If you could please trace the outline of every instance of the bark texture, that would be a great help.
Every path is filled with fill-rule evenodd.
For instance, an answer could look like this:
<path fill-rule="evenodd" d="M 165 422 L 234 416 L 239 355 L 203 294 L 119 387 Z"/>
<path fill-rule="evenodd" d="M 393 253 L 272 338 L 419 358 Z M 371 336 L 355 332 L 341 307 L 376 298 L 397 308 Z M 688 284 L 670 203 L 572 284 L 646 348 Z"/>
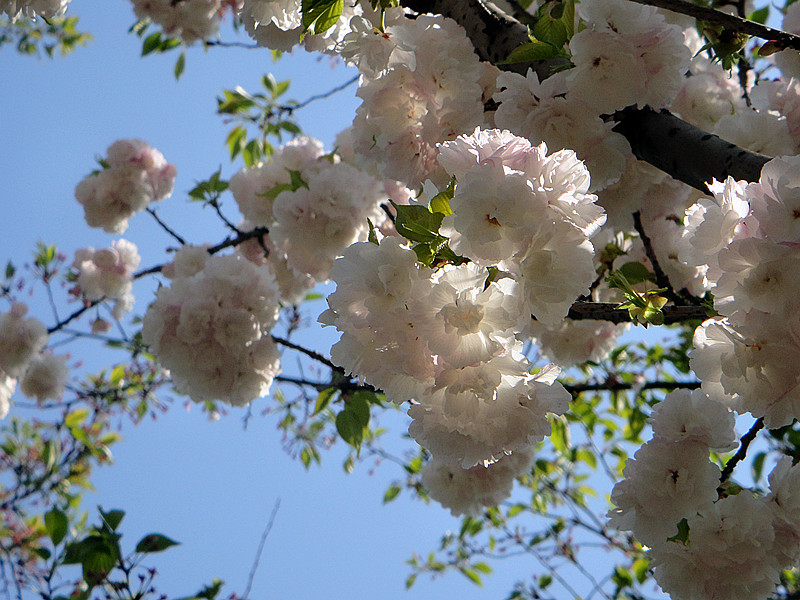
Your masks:
<path fill-rule="evenodd" d="M 636 157 L 653 165 L 680 181 L 707 193 L 706 183 L 714 179 L 723 180 L 729 175 L 738 180 L 757 181 L 762 167 L 770 158 L 741 148 L 684 121 L 664 110 L 657 112 L 647 107 L 641 109 L 631 107 L 612 115 L 617 124 L 614 129 L 628 140 Z M 506 58 L 514 48 L 528 41 L 526 26 L 505 13 L 492 3 L 485 0 L 403 0 L 403 5 L 422 13 L 440 14 L 452 18 L 465 29 L 481 59 L 496 64 Z M 524 73 L 530 68 L 534 68 L 541 78 L 550 74 L 554 62 L 546 63 L 525 63 L 510 65 L 498 65 L 501 69 Z"/>

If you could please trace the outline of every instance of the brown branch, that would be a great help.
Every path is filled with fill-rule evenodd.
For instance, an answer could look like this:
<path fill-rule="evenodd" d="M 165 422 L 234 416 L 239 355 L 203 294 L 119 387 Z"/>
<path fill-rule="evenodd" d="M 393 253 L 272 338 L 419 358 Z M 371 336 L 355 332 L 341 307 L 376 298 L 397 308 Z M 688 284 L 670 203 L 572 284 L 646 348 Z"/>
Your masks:
<path fill-rule="evenodd" d="M 566 316 L 573 320 L 605 320 L 618 324 L 632 321 L 627 310 L 619 309 L 617 303 L 581 302 L 575 302 Z M 706 320 L 708 316 L 704 307 L 700 306 L 666 306 L 662 308 L 664 316 L 664 324 L 671 324 L 696 320 Z"/>
<path fill-rule="evenodd" d="M 744 18 L 726 13 L 715 9 L 702 6 L 683 0 L 630 0 L 636 3 L 653 6 L 689 16 L 699 20 L 720 25 L 730 31 L 744 34 L 775 42 L 783 49 L 788 48 L 800 51 L 800 36 L 780 30 L 772 28 Z"/>

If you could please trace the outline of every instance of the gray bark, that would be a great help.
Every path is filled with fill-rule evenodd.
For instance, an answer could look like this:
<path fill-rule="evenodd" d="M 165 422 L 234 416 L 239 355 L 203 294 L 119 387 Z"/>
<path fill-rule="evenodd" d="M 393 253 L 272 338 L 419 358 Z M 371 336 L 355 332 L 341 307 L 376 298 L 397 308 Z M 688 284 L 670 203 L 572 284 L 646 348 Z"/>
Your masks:
<path fill-rule="evenodd" d="M 612 119 L 618 123 L 614 129 L 629 140 L 634 156 L 662 170 L 674 178 L 702 191 L 707 192 L 705 184 L 713 179 L 724 180 L 729 175 L 738 180 L 757 181 L 762 167 L 770 158 L 738 147 L 692 125 L 665 111 L 656 112 L 647 107 L 640 109 L 630 107 L 614 114 Z M 528 41 L 527 27 L 486 0 L 403 0 L 402 4 L 418 12 L 444 15 L 458 22 L 466 31 L 481 59 L 495 64 L 503 60 L 515 48 Z M 551 72 L 552 63 L 524 63 L 511 65 L 499 65 L 501 69 L 522 73 L 533 67 L 542 79 Z"/>

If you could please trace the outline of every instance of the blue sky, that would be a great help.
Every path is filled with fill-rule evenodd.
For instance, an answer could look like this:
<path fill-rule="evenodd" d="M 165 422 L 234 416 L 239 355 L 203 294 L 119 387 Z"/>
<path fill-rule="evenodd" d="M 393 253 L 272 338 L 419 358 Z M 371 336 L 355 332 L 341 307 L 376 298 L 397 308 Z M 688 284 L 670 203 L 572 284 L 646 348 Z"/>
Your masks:
<path fill-rule="evenodd" d="M 156 530 L 182 543 L 150 562 L 159 569 L 158 589 L 172 597 L 190 595 L 216 576 L 226 581 L 225 593 L 244 591 L 258 543 L 276 499 L 282 502 L 256 577 L 250 598 L 371 598 L 412 600 L 456 596 L 463 600 L 506 597 L 514 581 L 530 574 L 536 566 L 518 562 L 502 563 L 481 590 L 456 573 L 433 583 L 423 576 L 408 593 L 403 586 L 410 569 L 403 564 L 413 553 L 434 551 L 445 530 L 459 526 L 439 505 L 425 505 L 402 496 L 385 508 L 381 502 L 386 487 L 401 473 L 390 463 L 373 470 L 368 460 L 346 476 L 341 466 L 346 452 L 341 443 L 323 456 L 323 465 L 306 470 L 284 453 L 274 417 L 254 417 L 245 431 L 240 410 L 233 410 L 218 422 L 210 422 L 197 405 L 187 411 L 178 397 L 171 410 L 156 421 L 121 425 L 123 440 L 114 449 L 115 465 L 95 472 L 96 493 L 87 494 L 86 507 L 121 508 L 128 513 L 122 529 L 129 550 L 142 535 Z M 230 164 L 223 143 L 228 128 L 215 113 L 215 97 L 225 88 L 257 89 L 262 74 L 272 72 L 278 80 L 293 79 L 287 98 L 301 100 L 345 82 L 353 73 L 328 59 L 299 53 L 274 64 L 265 50 L 190 48 L 184 77 L 177 83 L 172 73 L 177 53 L 140 58 L 141 41 L 125 32 L 135 21 L 129 2 L 72 0 L 70 12 L 81 16 L 81 29 L 90 31 L 96 40 L 65 59 L 45 60 L 19 56 L 8 46 L 0 51 L 2 142 L 0 213 L 4 222 L 0 263 L 10 259 L 19 265 L 29 260 L 37 240 L 54 243 L 70 258 L 78 247 L 107 247 L 115 237 L 87 227 L 73 193 L 75 184 L 96 166 L 94 161 L 116 139 L 137 137 L 148 141 L 179 167 L 174 195 L 156 207 L 164 220 L 194 243 L 221 241 L 225 234 L 209 211 L 187 202 L 186 192 L 221 166 L 227 178 L 241 166 Z M 349 125 L 358 102 L 352 88 L 325 102 L 314 103 L 298 114 L 302 128 L 331 146 L 335 133 Z M 173 242 L 143 213 L 134 218 L 125 237 L 138 244 L 143 267 L 164 262 L 164 249 Z M 72 362 L 83 358 L 92 369 L 121 359 L 100 351 L 86 357 L 73 347 Z M 137 286 L 137 313 L 144 313 L 152 283 Z M 45 324 L 51 324 L 41 292 L 29 301 Z M 406 430 L 404 414 L 386 416 L 396 439 Z M 332 336 L 311 337 L 309 342 L 327 351 Z M 309 316 L 323 308 L 319 301 L 307 307 Z M 257 414 L 270 404 L 264 398 L 257 404 Z M 31 416 L 31 411 L 17 407 L 16 413 Z M 239 218 L 229 199 L 229 215 Z"/>

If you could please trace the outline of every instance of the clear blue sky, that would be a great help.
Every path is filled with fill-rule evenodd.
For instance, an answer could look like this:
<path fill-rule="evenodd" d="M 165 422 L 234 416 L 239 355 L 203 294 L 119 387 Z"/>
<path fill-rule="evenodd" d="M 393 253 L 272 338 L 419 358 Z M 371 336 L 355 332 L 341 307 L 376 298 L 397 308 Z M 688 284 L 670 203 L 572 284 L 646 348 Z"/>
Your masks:
<path fill-rule="evenodd" d="M 456 573 L 433 583 L 422 577 L 408 593 L 403 583 L 410 570 L 402 563 L 415 551 L 425 553 L 436 548 L 441 534 L 459 524 L 442 508 L 400 498 L 385 508 L 381 502 L 385 488 L 401 473 L 394 465 L 384 464 L 371 475 L 372 462 L 363 463 L 348 477 L 341 468 L 344 452 L 341 444 L 323 456 L 323 465 L 307 471 L 283 452 L 275 417 L 255 417 L 244 431 L 239 410 L 212 424 L 196 405 L 187 413 L 179 397 L 170 411 L 156 422 L 122 426 L 123 441 L 114 448 L 115 465 L 97 471 L 94 480 L 98 492 L 87 495 L 87 507 L 121 508 L 128 512 L 122 530 L 129 549 L 144 534 L 157 530 L 183 543 L 151 561 L 159 570 L 159 589 L 173 598 L 191 594 L 215 577 L 226 580 L 225 593 L 243 593 L 256 549 L 274 503 L 280 497 L 281 507 L 264 553 L 250 598 L 261 600 L 273 598 L 426 599 L 457 596 L 460 600 L 506 597 L 514 581 L 531 574 L 537 565 L 510 561 L 480 589 Z M 96 166 L 94 161 L 115 139 L 137 137 L 148 141 L 179 167 L 174 196 L 157 206 L 162 219 L 195 243 L 220 241 L 225 234 L 209 212 L 187 203 L 185 192 L 220 167 L 227 178 L 239 167 L 229 163 L 223 143 L 227 128 L 215 113 L 217 93 L 237 85 L 253 91 L 265 71 L 294 82 L 288 97 L 301 100 L 345 82 L 353 73 L 327 59 L 299 53 L 274 64 L 266 51 L 191 48 L 182 80 L 177 83 L 171 73 L 177 53 L 140 59 L 141 41 L 125 32 L 135 19 L 128 1 L 74 0 L 69 7 L 96 40 L 65 59 L 45 60 L 19 56 L 8 46 L 0 51 L 2 138 L 0 170 L 5 187 L 0 200 L 3 222 L 0 263 L 12 258 L 18 265 L 28 260 L 37 240 L 55 244 L 69 256 L 82 246 L 106 247 L 115 238 L 86 226 L 72 192 L 76 183 Z M 302 127 L 330 147 L 335 133 L 349 125 L 358 102 L 352 88 L 329 101 L 314 104 L 299 114 Z M 135 217 L 125 237 L 138 244 L 144 267 L 164 261 L 163 249 L 172 242 L 144 213 Z M 142 314 L 148 301 L 147 287 L 137 286 L 137 314 Z M 396 438 L 406 429 L 403 413 L 390 417 Z M 119 359 L 101 352 L 90 357 L 89 366 Z M 331 336 L 311 340 L 326 351 Z M 256 414 L 270 403 L 262 399 L 256 406 Z M 52 323 L 44 309 L 39 311 L 47 325 Z M 73 349 L 73 361 L 86 358 Z M 308 312 L 319 311 L 323 304 L 315 303 Z M 238 218 L 230 200 L 229 215 Z"/>

